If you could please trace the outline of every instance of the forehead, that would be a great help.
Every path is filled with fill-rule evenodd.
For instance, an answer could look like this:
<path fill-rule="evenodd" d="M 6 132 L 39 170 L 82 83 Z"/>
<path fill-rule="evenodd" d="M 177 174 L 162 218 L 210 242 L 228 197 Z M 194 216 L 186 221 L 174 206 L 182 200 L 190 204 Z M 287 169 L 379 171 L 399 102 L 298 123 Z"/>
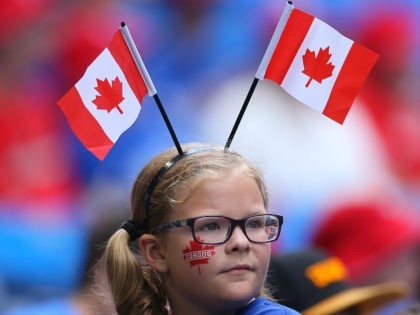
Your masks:
<path fill-rule="evenodd" d="M 179 196 L 182 201 L 173 211 L 171 217 L 176 217 L 175 219 L 205 215 L 222 215 L 229 216 L 233 218 L 241 218 L 248 215 L 256 213 L 265 213 L 265 207 L 264 199 L 256 180 L 246 172 L 229 172 L 228 176 L 202 177 L 198 180 L 184 186 L 184 189 L 179 189 Z"/>
<path fill-rule="evenodd" d="M 169 192 L 175 193 L 175 199 L 179 199 L 179 197 L 186 194 L 188 195 L 192 192 L 200 187 L 204 183 L 208 181 L 225 179 L 234 174 L 242 174 L 251 177 L 258 177 L 254 169 L 244 160 L 240 156 L 234 155 L 228 152 L 218 151 L 209 151 L 207 152 L 201 152 L 182 160 L 171 169 L 168 177 L 169 181 L 168 182 Z"/>

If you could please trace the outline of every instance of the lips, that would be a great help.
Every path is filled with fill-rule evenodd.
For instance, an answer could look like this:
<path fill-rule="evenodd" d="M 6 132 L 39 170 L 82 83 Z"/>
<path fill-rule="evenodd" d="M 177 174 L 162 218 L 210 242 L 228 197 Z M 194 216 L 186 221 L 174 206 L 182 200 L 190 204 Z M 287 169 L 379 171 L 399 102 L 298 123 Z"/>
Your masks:
<path fill-rule="evenodd" d="M 223 270 L 222 273 L 237 274 L 241 274 L 250 271 L 254 270 L 253 269 L 250 265 L 244 264 L 238 264 Z"/>

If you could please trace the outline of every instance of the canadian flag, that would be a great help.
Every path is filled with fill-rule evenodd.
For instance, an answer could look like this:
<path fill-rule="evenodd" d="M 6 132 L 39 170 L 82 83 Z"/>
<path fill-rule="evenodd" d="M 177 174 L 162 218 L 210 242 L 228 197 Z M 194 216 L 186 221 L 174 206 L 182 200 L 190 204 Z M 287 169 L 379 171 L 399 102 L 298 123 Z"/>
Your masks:
<path fill-rule="evenodd" d="M 136 120 L 140 112 L 142 99 L 149 91 L 136 62 L 123 34 L 124 26 L 116 32 L 111 41 L 87 69 L 81 79 L 58 101 L 58 105 L 63 111 L 73 131 L 86 148 L 94 154 L 98 159 L 103 160 L 122 133 L 128 129 Z"/>
<path fill-rule="evenodd" d="M 279 21 L 270 43 L 256 74 L 257 79 L 269 79 L 276 82 L 291 95 L 303 103 L 320 112 L 339 123 L 343 123 L 350 108 L 359 91 L 379 56 L 375 53 L 361 45 L 349 39 L 322 21 L 306 13 L 294 8 L 291 4 L 287 3 L 284 11 Z"/>

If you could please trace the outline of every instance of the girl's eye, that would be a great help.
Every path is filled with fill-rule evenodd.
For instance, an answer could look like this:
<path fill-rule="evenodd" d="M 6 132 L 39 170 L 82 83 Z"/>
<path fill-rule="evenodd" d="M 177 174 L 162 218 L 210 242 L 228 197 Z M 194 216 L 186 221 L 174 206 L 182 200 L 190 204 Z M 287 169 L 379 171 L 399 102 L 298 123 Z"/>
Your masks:
<path fill-rule="evenodd" d="M 225 232 L 229 229 L 230 225 L 230 221 L 228 219 L 221 217 L 200 217 L 195 220 L 194 228 L 194 232 L 197 233 L 206 233 L 213 232 L 218 233 L 222 231 Z"/>
<path fill-rule="evenodd" d="M 213 223 L 208 223 L 203 226 L 202 227 L 200 230 L 205 231 L 210 231 L 219 230 L 221 229 L 220 224 L 216 222 L 211 222 Z"/>
<path fill-rule="evenodd" d="M 246 223 L 246 227 L 249 228 L 260 228 L 264 226 L 263 222 L 261 221 L 263 220 L 257 219 L 253 219 L 255 220 L 251 220 Z"/>

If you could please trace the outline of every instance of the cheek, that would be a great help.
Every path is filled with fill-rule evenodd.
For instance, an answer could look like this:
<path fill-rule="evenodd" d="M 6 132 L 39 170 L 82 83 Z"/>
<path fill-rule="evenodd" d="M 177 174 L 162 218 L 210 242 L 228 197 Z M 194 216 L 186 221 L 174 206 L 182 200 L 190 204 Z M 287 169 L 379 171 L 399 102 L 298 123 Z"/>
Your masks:
<path fill-rule="evenodd" d="M 260 246 L 257 245 L 257 247 L 255 250 L 255 254 L 259 262 L 259 265 L 263 267 L 264 270 L 265 266 L 268 270 L 268 265 L 270 260 L 271 254 L 271 249 L 269 244 L 259 244 Z"/>
<path fill-rule="evenodd" d="M 196 267 L 199 274 L 202 272 L 200 265 L 208 265 L 209 261 L 216 253 L 214 246 L 210 245 L 201 244 L 193 240 L 189 240 L 189 247 L 188 244 L 184 250 L 183 248 L 183 257 L 186 263 L 188 263 L 191 268 Z"/>

